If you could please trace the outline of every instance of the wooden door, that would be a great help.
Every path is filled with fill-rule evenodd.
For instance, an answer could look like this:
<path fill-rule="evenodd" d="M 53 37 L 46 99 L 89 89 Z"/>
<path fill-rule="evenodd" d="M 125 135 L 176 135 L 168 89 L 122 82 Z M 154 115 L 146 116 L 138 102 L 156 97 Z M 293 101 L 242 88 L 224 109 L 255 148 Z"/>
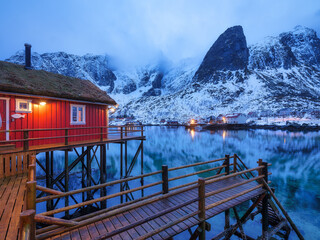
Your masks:
<path fill-rule="evenodd" d="M 6 130 L 6 116 L 7 112 L 6 105 L 6 100 L 0 99 L 0 141 L 5 141 L 6 139 L 6 134 L 5 132 L 1 132 L 1 131 Z"/>

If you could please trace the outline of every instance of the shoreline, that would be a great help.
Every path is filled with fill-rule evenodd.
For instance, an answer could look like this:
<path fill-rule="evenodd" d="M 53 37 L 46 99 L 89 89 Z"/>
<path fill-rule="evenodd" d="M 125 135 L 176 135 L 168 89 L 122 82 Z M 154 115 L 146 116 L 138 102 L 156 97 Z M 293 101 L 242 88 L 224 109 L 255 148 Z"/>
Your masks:
<path fill-rule="evenodd" d="M 203 126 L 203 129 L 208 130 L 235 130 L 241 130 L 258 129 L 275 130 L 273 131 L 279 130 L 283 130 L 295 132 L 293 131 L 320 131 L 320 126 L 316 126 L 304 125 L 306 126 L 300 125 L 259 125 L 239 124 L 216 124 L 214 125 L 209 125 Z"/>

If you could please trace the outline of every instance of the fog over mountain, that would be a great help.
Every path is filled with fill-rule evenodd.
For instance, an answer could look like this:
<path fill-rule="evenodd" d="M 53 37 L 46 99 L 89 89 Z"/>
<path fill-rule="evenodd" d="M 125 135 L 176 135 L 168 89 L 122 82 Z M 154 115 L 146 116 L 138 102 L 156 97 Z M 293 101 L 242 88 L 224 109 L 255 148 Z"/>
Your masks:
<path fill-rule="evenodd" d="M 184 59 L 173 63 L 162 54 L 157 55 L 150 64 L 140 67 L 130 67 L 118 68 L 114 59 L 107 55 L 89 55 L 79 56 L 62 52 L 40 54 L 33 52 L 32 62 L 35 69 L 41 69 L 66 75 L 90 80 L 109 93 L 120 105 L 118 114 L 132 115 L 145 123 L 157 123 L 161 118 L 186 121 L 193 117 L 207 117 L 221 113 L 240 112 L 246 113 L 250 111 L 265 110 L 276 110 L 286 107 L 297 109 L 320 107 L 320 41 L 314 29 L 298 26 L 290 31 L 284 32 L 276 36 L 268 37 L 261 41 L 251 45 L 247 45 L 245 32 L 241 26 L 233 26 L 222 33 L 207 52 L 203 59 Z M 24 60 L 24 52 L 20 51 L 6 60 L 14 63 L 23 64 Z"/>

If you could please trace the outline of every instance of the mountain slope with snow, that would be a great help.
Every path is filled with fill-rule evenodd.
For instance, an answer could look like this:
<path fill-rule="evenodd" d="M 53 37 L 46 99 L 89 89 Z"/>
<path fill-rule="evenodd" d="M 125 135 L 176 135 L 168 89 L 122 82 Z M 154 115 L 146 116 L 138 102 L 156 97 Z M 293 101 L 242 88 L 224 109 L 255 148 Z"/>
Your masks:
<path fill-rule="evenodd" d="M 263 41 L 250 46 L 246 45 L 245 35 L 240 25 L 226 30 L 211 47 L 202 62 L 197 59 L 187 59 L 174 64 L 164 58 L 139 68 L 135 67 L 125 69 L 112 67 L 112 60 L 107 56 L 97 56 L 91 55 L 79 56 L 63 53 L 49 53 L 41 54 L 33 53 L 32 64 L 37 69 L 42 69 L 67 75 L 90 80 L 108 92 L 120 105 L 117 115 L 132 115 L 145 123 L 158 123 L 162 118 L 182 121 L 186 121 L 193 117 L 207 117 L 221 113 L 238 112 L 247 113 L 251 111 L 273 110 L 274 111 L 287 107 L 299 110 L 305 108 L 320 108 L 320 40 L 313 29 L 298 26 L 292 31 L 286 32 L 274 37 L 268 37 Z M 6 61 L 24 64 L 24 52 L 19 52 Z"/>

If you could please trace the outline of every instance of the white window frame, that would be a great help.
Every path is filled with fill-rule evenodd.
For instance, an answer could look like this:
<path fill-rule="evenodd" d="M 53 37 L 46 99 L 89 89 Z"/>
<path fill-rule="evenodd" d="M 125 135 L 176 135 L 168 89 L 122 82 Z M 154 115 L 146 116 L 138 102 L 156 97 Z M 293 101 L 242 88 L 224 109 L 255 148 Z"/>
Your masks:
<path fill-rule="evenodd" d="M 0 97 L 1 100 L 5 100 L 6 102 L 6 120 L 5 118 L 6 126 L 6 141 L 9 141 L 10 140 L 9 135 L 9 131 L 8 133 L 10 124 L 10 119 L 9 112 L 10 114 L 9 105 L 10 98 L 8 98 Z"/>
<path fill-rule="evenodd" d="M 85 105 L 71 104 L 70 107 L 70 124 L 73 125 L 85 125 L 86 123 L 86 107 Z M 84 109 L 83 110 L 83 121 L 79 121 L 79 120 L 78 116 L 79 117 L 78 113 L 80 108 Z M 73 121 L 73 107 L 76 107 L 77 109 L 77 120 L 75 121 Z"/>
<path fill-rule="evenodd" d="M 19 113 L 32 113 L 32 100 L 24 99 L 16 99 L 16 112 Z M 27 109 L 21 109 L 20 107 L 20 103 L 26 103 L 27 105 Z"/>

